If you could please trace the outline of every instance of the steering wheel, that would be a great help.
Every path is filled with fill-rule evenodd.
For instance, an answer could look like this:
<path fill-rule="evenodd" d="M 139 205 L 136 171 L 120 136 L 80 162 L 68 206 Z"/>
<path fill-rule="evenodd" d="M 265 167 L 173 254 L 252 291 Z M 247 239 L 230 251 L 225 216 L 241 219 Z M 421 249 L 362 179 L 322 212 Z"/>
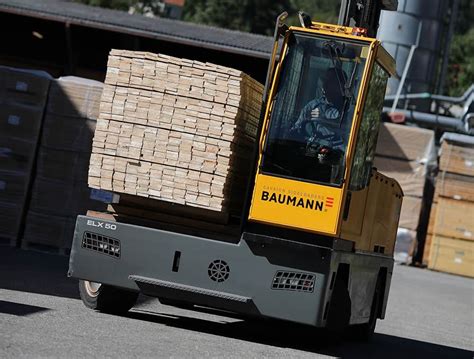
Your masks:
<path fill-rule="evenodd" d="M 334 134 L 330 133 L 334 131 L 332 131 L 325 125 L 313 120 L 304 120 L 301 124 L 300 129 L 300 133 L 302 133 L 305 137 L 309 138 L 315 136 L 317 140 L 330 141 Z M 323 134 L 322 129 L 328 129 L 328 134 Z"/>

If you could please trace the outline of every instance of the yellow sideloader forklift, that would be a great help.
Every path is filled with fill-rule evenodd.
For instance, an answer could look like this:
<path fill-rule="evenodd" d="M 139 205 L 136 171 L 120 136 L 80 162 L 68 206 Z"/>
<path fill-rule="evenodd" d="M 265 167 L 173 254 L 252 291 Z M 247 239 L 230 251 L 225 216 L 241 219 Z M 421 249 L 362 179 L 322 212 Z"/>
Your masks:
<path fill-rule="evenodd" d="M 78 216 L 70 259 L 69 276 L 80 279 L 79 287 L 82 299 L 89 308 L 110 312 L 127 312 L 134 304 L 139 292 L 157 297 L 163 302 L 184 305 L 203 305 L 255 316 L 276 318 L 314 326 L 342 329 L 350 325 L 358 327 L 358 332 L 370 337 L 378 318 L 384 318 L 393 267 L 393 251 L 403 194 L 397 182 L 385 176 L 372 167 L 387 79 L 395 73 L 394 61 L 375 38 L 366 36 L 376 31 L 375 19 L 383 8 L 397 7 L 393 1 L 343 1 L 342 17 L 357 24 L 367 24 L 368 28 L 316 23 L 300 12 L 301 26 L 286 26 L 283 21 L 287 14 L 279 15 L 275 32 L 275 43 L 267 77 L 263 111 L 254 171 L 249 183 L 247 204 L 243 211 L 240 235 L 231 242 L 112 221 L 95 216 Z M 355 3 L 365 3 L 365 8 L 355 7 Z"/>

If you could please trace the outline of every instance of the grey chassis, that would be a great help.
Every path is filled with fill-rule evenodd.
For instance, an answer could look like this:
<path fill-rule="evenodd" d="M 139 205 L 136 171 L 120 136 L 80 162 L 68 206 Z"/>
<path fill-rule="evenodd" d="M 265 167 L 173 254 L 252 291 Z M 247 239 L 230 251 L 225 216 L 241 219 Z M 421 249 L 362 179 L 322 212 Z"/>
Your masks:
<path fill-rule="evenodd" d="M 74 278 L 106 284 L 114 287 L 138 292 L 155 297 L 222 309 L 247 315 L 275 318 L 320 327 L 327 326 L 332 304 L 336 302 L 335 294 L 337 283 L 342 283 L 343 290 L 348 294 L 347 303 L 349 324 L 367 323 L 371 315 L 376 286 L 380 284 L 380 303 L 375 317 L 384 319 L 393 267 L 393 258 L 375 253 L 358 253 L 351 250 L 350 242 L 334 239 L 332 248 L 291 241 L 244 232 L 237 243 L 231 243 L 129 224 L 114 222 L 88 216 L 78 216 L 70 258 L 68 275 Z"/>

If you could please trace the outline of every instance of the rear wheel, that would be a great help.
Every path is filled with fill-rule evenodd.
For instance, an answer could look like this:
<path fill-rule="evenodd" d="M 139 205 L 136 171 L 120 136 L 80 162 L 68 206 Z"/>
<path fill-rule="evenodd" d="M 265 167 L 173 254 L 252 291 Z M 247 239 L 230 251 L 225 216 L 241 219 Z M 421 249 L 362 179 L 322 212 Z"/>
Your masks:
<path fill-rule="evenodd" d="M 91 309 L 113 314 L 124 314 L 133 307 L 137 300 L 139 293 L 121 289 L 114 287 L 94 282 L 83 280 L 79 280 L 79 288 L 80 296 L 85 306 Z"/>
<path fill-rule="evenodd" d="M 331 299 L 329 306 L 327 321 L 327 328 L 330 332 L 342 334 L 347 327 L 348 326 L 351 314 L 351 301 L 349 293 L 346 282 L 338 275 L 335 282 Z"/>

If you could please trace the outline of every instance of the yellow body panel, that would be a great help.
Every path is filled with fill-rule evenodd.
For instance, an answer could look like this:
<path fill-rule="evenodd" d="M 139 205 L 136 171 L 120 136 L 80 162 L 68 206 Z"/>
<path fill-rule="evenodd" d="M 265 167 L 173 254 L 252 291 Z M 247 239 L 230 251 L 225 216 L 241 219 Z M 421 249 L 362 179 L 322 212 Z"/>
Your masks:
<path fill-rule="evenodd" d="M 375 252 L 387 254 L 393 254 L 401 208 L 403 195 L 401 188 L 396 180 L 385 176 L 377 171 L 373 170 L 369 186 L 359 191 L 352 192 L 350 205 L 347 214 L 347 219 L 342 221 L 341 230 L 341 238 L 354 241 L 356 250 Z"/>
<path fill-rule="evenodd" d="M 339 215 L 342 201 L 342 189 L 278 177 L 259 174 L 256 181 L 253 198 L 250 210 L 249 219 L 255 221 L 267 223 L 276 223 L 281 226 L 294 228 L 333 235 L 337 233 Z"/>

